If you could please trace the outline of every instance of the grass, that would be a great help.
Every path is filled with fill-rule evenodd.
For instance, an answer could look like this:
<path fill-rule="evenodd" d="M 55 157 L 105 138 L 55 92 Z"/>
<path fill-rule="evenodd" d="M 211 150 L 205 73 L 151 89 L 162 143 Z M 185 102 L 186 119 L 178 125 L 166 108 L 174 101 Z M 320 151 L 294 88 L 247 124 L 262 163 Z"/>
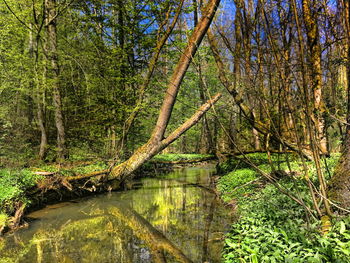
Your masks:
<path fill-rule="evenodd" d="M 160 154 L 155 156 L 151 159 L 154 161 L 166 162 L 181 161 L 189 161 L 202 159 L 214 157 L 213 155 L 209 154 Z"/>
<path fill-rule="evenodd" d="M 228 202 L 233 199 L 237 200 L 239 219 L 232 226 L 226 237 L 223 255 L 223 262 L 300 262 L 350 262 L 350 217 L 344 218 L 339 217 L 333 221 L 333 227 L 329 234 L 320 235 L 320 220 L 311 220 L 310 224 L 306 224 L 306 218 L 304 209 L 286 196 L 278 191 L 273 185 L 267 184 L 263 187 L 255 183 L 246 184 L 260 178 L 256 172 L 237 160 L 231 160 L 221 165 L 224 169 L 237 168 L 220 177 L 217 186 L 224 201 Z M 278 181 L 282 186 L 294 192 L 298 192 L 309 205 L 311 204 L 307 188 L 302 180 L 303 176 L 298 174 L 294 179 L 288 176 L 282 178 Z M 254 158 L 260 168 L 266 172 L 271 172 L 265 156 L 258 156 L 255 153 Z M 332 172 L 339 156 L 335 156 L 327 160 L 327 168 Z M 294 160 L 290 163 L 292 170 L 301 171 L 301 164 Z M 308 163 L 311 178 L 316 178 L 315 170 L 311 163 Z M 279 169 L 288 171 L 288 165 L 284 162 L 279 162 Z M 279 161 L 284 156 L 278 156 Z"/>

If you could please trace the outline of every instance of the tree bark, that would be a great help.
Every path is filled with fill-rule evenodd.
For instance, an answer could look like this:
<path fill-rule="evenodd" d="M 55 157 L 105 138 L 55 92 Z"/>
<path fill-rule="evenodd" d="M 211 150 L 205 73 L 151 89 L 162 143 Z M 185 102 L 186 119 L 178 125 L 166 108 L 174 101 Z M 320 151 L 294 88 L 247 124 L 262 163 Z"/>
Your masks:
<path fill-rule="evenodd" d="M 322 95 L 322 79 L 321 56 L 321 49 L 319 37 L 319 31 L 317 21 L 317 11 L 315 11 L 316 7 L 316 2 L 313 0 L 303 0 L 302 3 L 304 23 L 305 24 L 307 39 L 307 45 L 309 52 L 309 59 L 310 63 L 309 66 L 311 74 L 312 79 L 313 107 L 314 113 L 313 119 L 317 133 L 316 136 L 318 141 L 320 153 L 324 155 L 328 155 L 327 138 L 325 135 L 325 121 L 322 115 L 323 114 Z"/>
<path fill-rule="evenodd" d="M 202 117 L 211 107 L 215 103 L 221 98 L 221 94 L 217 94 L 210 100 L 199 108 L 195 114 L 165 138 L 161 141 L 157 141 L 151 137 L 148 142 L 136 150 L 132 156 L 126 161 L 112 168 L 109 175 L 109 179 L 119 179 L 120 181 L 124 181 L 124 179 L 130 175 L 137 169 L 145 162 L 164 149 L 169 145 L 176 140 L 189 129 L 196 124 L 197 124 Z"/>
<path fill-rule="evenodd" d="M 349 209 L 350 207 L 350 124 L 350 80 L 350 37 L 350 5 L 349 1 L 343 1 L 344 5 L 342 10 L 343 20 L 345 30 L 347 45 L 347 55 L 346 59 L 347 61 L 346 65 L 347 85 L 347 116 L 346 118 L 347 122 L 345 136 L 342 146 L 342 151 L 340 159 L 337 165 L 334 173 L 329 184 L 329 194 L 330 198 L 338 202 L 343 207 Z"/>
<path fill-rule="evenodd" d="M 176 10 L 176 12 L 172 22 L 164 33 L 157 41 L 156 47 L 152 57 L 149 62 L 146 76 L 144 80 L 139 89 L 138 99 L 137 100 L 136 105 L 131 113 L 124 123 L 122 136 L 118 142 L 116 147 L 117 149 L 117 153 L 115 158 L 116 160 L 120 159 L 120 155 L 122 154 L 129 131 L 133 125 L 135 120 L 142 109 L 143 102 L 145 93 L 151 81 L 154 72 L 156 67 L 157 62 L 160 56 L 161 52 L 164 47 L 174 28 L 177 22 L 181 12 L 184 1 L 185 0 L 181 0 Z M 163 22 L 165 25 L 168 21 L 167 20 Z"/>
<path fill-rule="evenodd" d="M 53 100 L 55 115 L 55 123 L 57 131 L 57 156 L 59 160 L 64 160 L 67 156 L 67 151 L 65 139 L 65 128 L 63 116 L 62 103 L 60 85 L 59 77 L 60 73 L 58 60 L 57 41 L 57 19 L 56 0 L 45 0 L 46 16 L 46 27 L 47 37 L 46 41 L 47 53 L 47 57 L 51 65 L 48 68 L 49 84 L 51 84 L 53 93 Z"/>

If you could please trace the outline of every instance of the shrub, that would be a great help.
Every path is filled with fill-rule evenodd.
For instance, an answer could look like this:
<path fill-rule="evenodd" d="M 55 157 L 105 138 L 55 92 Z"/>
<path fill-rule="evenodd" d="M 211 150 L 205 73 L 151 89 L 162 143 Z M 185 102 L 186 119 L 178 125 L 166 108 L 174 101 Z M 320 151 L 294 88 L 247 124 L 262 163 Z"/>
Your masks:
<path fill-rule="evenodd" d="M 13 205 L 16 201 L 29 202 L 25 197 L 25 191 L 35 185 L 37 181 L 42 176 L 35 175 L 30 171 L 25 169 L 21 170 L 2 169 L 0 172 L 0 212 L 8 213 L 12 213 L 14 208 Z"/>

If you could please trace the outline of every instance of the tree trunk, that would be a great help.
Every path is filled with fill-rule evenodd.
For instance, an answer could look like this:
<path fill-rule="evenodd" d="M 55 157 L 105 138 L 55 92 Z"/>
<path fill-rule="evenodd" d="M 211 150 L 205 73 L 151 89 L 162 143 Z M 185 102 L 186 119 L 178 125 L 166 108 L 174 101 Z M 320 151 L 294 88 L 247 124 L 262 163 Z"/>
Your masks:
<path fill-rule="evenodd" d="M 198 144 L 197 150 L 202 154 L 206 154 L 211 153 L 213 152 L 212 137 L 210 132 L 208 120 L 206 116 L 204 116 L 202 122 L 202 126 L 199 141 L 199 146 Z M 202 73 L 202 64 L 201 57 L 198 55 L 197 71 L 198 75 L 198 86 L 201 102 L 201 103 L 205 103 L 206 99 L 205 92 L 205 87 L 203 78 Z M 198 23 L 198 5 L 197 0 L 192 0 L 193 11 L 194 27 L 196 27 Z"/>
<path fill-rule="evenodd" d="M 348 209 L 350 208 L 350 125 L 348 124 L 346 126 L 345 139 L 343 140 L 341 156 L 331 180 L 329 186 L 329 194 L 330 198 L 340 203 L 341 206 Z M 347 124 L 350 123 L 350 65 L 349 60 L 350 62 L 350 5 L 349 1 L 343 1 L 344 5 L 342 10 L 343 14 L 344 26 L 346 35 L 347 47 L 347 66 L 346 70 L 347 84 Z"/>
<path fill-rule="evenodd" d="M 312 80 L 313 106 L 314 113 L 313 120 L 315 124 L 316 131 L 316 135 L 318 142 L 318 146 L 321 154 L 326 155 L 328 154 L 327 141 L 325 134 L 325 121 L 323 116 L 322 93 L 322 80 L 321 57 L 321 49 L 319 37 L 319 31 L 317 21 L 317 11 L 313 10 L 316 9 L 316 4 L 314 0 L 302 0 L 303 16 L 306 30 L 307 40 L 307 44 L 309 52 L 309 59 L 310 63 L 309 66 Z"/>
<path fill-rule="evenodd" d="M 38 118 L 38 122 L 41 133 L 41 138 L 39 152 L 39 156 L 40 160 L 41 160 L 45 159 L 48 145 L 47 135 L 45 125 L 43 108 L 43 104 L 39 101 L 38 101 L 37 106 L 38 104 L 38 112 L 37 114 Z M 40 96 L 39 99 L 37 99 L 40 100 Z"/>
<path fill-rule="evenodd" d="M 112 168 L 108 178 L 123 180 L 143 164 L 178 138 L 185 132 L 199 121 L 200 119 L 221 96 L 221 94 L 218 94 L 201 107 L 196 113 L 183 124 L 169 135 L 168 137 L 164 138 L 165 133 L 180 86 L 186 72 L 196 52 L 212 21 L 218 6 L 221 0 L 210 0 L 207 5 L 200 20 L 194 30 L 189 40 L 186 48 L 182 54 L 169 82 L 158 118 L 156 125 L 148 142 L 135 151 L 135 153 L 126 161 Z"/>
<path fill-rule="evenodd" d="M 30 24 L 30 28 L 29 47 L 29 51 L 30 57 L 34 59 L 34 80 L 37 96 L 37 112 L 38 124 L 41 135 L 39 151 L 38 155 L 40 160 L 45 159 L 48 146 L 47 134 L 45 125 L 44 104 L 44 95 L 42 94 L 41 87 L 39 79 L 39 71 L 38 67 L 39 53 L 39 42 L 40 36 L 38 31 L 36 36 L 33 35 L 34 31 L 33 30 L 33 24 Z"/>
<path fill-rule="evenodd" d="M 62 103 L 60 87 L 59 74 L 60 76 L 59 68 L 57 46 L 57 27 L 56 25 L 57 21 L 56 0 L 45 0 L 46 16 L 46 21 L 47 38 L 46 42 L 47 52 L 47 57 L 51 66 L 48 66 L 49 85 L 51 84 L 53 92 L 53 101 L 55 113 L 55 121 L 57 132 L 57 156 L 59 160 L 64 160 L 67 156 L 67 150 L 65 140 L 65 127 L 63 118 Z"/>
<path fill-rule="evenodd" d="M 195 114 L 165 138 L 161 141 L 157 141 L 151 137 L 148 142 L 136 150 L 130 158 L 124 162 L 112 168 L 109 175 L 109 179 L 118 179 L 122 181 L 137 169 L 145 162 L 164 149 L 169 145 L 176 140 L 189 129 L 193 126 L 198 123 L 203 116 L 211 107 L 215 103 L 221 98 L 221 94 L 217 94 L 210 100 L 209 100 L 199 108 Z"/>
<path fill-rule="evenodd" d="M 172 22 L 162 36 L 159 35 L 153 55 L 149 62 L 146 76 L 144 80 L 139 89 L 138 99 L 137 100 L 136 105 L 131 113 L 126 120 L 123 126 L 123 131 L 121 137 L 116 146 L 117 150 L 115 159 L 118 160 L 123 152 L 128 133 L 132 126 L 133 126 L 134 122 L 142 108 L 145 92 L 149 85 L 154 72 L 156 68 L 156 65 L 160 56 L 161 52 L 165 45 L 173 30 L 174 29 L 180 15 L 184 0 L 181 0 L 177 7 L 175 15 Z M 168 21 L 168 17 L 164 23 L 165 25 Z"/>

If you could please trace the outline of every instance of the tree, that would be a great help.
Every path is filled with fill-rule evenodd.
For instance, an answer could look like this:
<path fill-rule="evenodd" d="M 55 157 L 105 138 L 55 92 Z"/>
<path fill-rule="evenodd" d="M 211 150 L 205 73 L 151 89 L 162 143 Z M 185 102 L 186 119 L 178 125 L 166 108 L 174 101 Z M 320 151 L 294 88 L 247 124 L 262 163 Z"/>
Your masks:
<path fill-rule="evenodd" d="M 182 54 L 174 71 L 169 82 L 163 102 L 162 106 L 159 113 L 158 119 L 151 136 L 148 142 L 135 151 L 133 155 L 126 161 L 112 168 L 109 178 L 123 180 L 139 167 L 146 161 L 162 150 L 175 140 L 196 123 L 212 105 L 214 103 L 222 96 L 219 94 L 214 97 L 205 104 L 189 119 L 177 129 L 165 138 L 165 132 L 170 119 L 171 115 L 181 83 L 188 68 L 195 54 L 213 19 L 216 11 L 221 0 L 210 0 L 204 10 L 203 15 L 194 30 L 189 40 L 186 48 Z"/>
<path fill-rule="evenodd" d="M 347 102 L 346 125 L 345 136 L 343 141 L 342 148 L 341 156 L 335 170 L 329 185 L 330 191 L 330 198 L 340 203 L 341 207 L 348 208 L 350 207 L 350 144 L 350 83 L 350 41 L 350 5 L 349 1 L 340 1 L 342 22 L 342 27 L 344 31 L 346 44 L 346 53 L 347 57 L 343 59 L 346 61 L 347 93 Z"/>
<path fill-rule="evenodd" d="M 47 65 L 48 69 L 47 71 L 49 83 L 50 86 L 52 86 L 53 98 L 53 102 L 55 110 L 55 122 L 57 130 L 57 156 L 59 160 L 64 160 L 68 154 L 66 145 L 66 141 L 65 128 L 63 116 L 62 105 L 61 91 L 60 84 L 60 71 L 58 58 L 57 43 L 57 6 L 56 0 L 45 0 L 46 22 L 46 30 L 47 34 L 46 45 L 46 53 L 49 65 Z"/>

